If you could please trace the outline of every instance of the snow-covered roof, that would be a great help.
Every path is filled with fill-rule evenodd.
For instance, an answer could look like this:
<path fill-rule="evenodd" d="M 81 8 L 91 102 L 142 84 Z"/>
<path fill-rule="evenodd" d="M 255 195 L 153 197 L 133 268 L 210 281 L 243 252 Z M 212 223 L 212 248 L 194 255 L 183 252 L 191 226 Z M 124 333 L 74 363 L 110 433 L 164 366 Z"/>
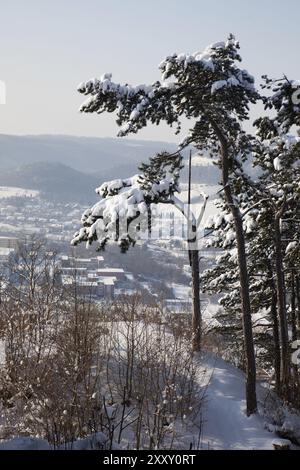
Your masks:
<path fill-rule="evenodd" d="M 124 273 L 124 269 L 120 268 L 101 268 L 97 269 L 98 274 L 100 272 L 106 273 L 107 272 L 121 273 Z"/>
<path fill-rule="evenodd" d="M 0 256 L 8 256 L 12 253 L 14 252 L 14 248 L 0 247 Z"/>
<path fill-rule="evenodd" d="M 116 279 L 115 277 L 110 277 L 102 279 L 103 284 L 106 286 L 114 286 Z"/>

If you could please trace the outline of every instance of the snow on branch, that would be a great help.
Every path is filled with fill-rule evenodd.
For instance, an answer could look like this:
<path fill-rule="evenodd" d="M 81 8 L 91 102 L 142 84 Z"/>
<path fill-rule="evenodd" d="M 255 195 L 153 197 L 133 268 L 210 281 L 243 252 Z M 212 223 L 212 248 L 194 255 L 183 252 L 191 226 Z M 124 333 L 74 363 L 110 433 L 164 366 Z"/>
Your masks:
<path fill-rule="evenodd" d="M 271 90 L 271 95 L 264 98 L 265 109 L 274 109 L 276 112 L 276 116 L 272 119 L 267 117 L 259 118 L 256 122 L 256 124 L 259 129 L 260 134 L 264 139 L 272 136 L 288 134 L 293 126 L 300 127 L 300 81 L 288 79 L 285 75 L 282 79 L 271 79 L 266 75 L 263 76 L 264 82 L 261 88 Z"/>
<path fill-rule="evenodd" d="M 184 115 L 189 118 L 197 118 L 206 117 L 212 114 L 224 121 L 225 117 L 234 115 L 239 119 L 245 118 L 248 113 L 248 102 L 255 102 L 258 96 L 254 86 L 254 78 L 245 70 L 237 66 L 241 60 L 239 53 L 239 44 L 231 34 L 226 41 L 211 44 L 202 51 L 191 54 L 174 54 L 165 58 L 160 64 L 161 80 L 149 85 L 139 85 L 135 86 L 113 82 L 111 73 L 106 73 L 99 79 L 95 78 L 82 83 L 78 87 L 78 91 L 89 98 L 79 107 L 81 112 L 91 113 L 116 112 L 116 123 L 121 127 L 118 136 L 124 136 L 130 133 L 136 133 L 150 122 L 157 125 L 163 120 L 170 126 L 176 124 L 178 133 L 180 129 L 180 117 Z M 203 136 L 208 134 L 204 128 Z M 204 126 L 205 118 L 202 122 Z"/>
<path fill-rule="evenodd" d="M 137 232 L 151 229 L 151 205 L 162 203 L 179 205 L 175 198 L 174 193 L 179 191 L 178 182 L 182 158 L 179 154 L 175 157 L 164 152 L 150 159 L 150 163 L 141 165 L 142 173 L 126 179 L 116 179 L 102 184 L 96 191 L 101 197 L 100 201 L 84 212 L 81 221 L 83 226 L 75 235 L 72 241 L 73 246 L 84 241 L 89 245 L 94 241 L 98 241 L 100 249 L 105 247 L 108 240 L 118 241 L 123 251 L 136 242 Z"/>

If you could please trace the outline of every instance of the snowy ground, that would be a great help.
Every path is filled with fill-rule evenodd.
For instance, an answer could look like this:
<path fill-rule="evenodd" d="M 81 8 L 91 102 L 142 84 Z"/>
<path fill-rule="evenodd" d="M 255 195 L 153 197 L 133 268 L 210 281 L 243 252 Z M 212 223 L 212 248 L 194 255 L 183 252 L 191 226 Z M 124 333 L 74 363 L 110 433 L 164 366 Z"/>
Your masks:
<path fill-rule="evenodd" d="M 201 300 L 202 302 L 202 314 L 205 325 L 210 328 L 221 325 L 220 324 L 218 320 L 217 321 L 216 315 L 220 309 L 220 305 L 216 302 L 212 301 L 210 297 L 205 295 L 206 294 L 202 294 Z"/>
<path fill-rule="evenodd" d="M 207 368 L 207 374 L 212 376 L 207 389 L 203 411 L 203 421 L 202 448 L 218 450 L 222 449 L 241 450 L 264 449 L 273 449 L 272 442 L 276 436 L 265 428 L 264 421 L 262 417 L 255 415 L 248 418 L 245 413 L 246 404 L 245 401 L 245 387 L 244 374 L 233 366 L 219 358 L 213 355 L 207 355 L 201 362 L 201 367 Z"/>
<path fill-rule="evenodd" d="M 187 286 L 185 285 L 173 283 L 169 285 L 173 290 L 174 297 L 177 299 L 187 300 L 185 301 L 187 301 L 191 299 L 191 288 L 188 284 Z"/>
<path fill-rule="evenodd" d="M 245 413 L 245 385 L 244 374 L 233 366 L 212 354 L 205 354 L 204 358 L 199 359 L 199 371 L 198 376 L 204 389 L 207 384 L 202 412 L 202 428 L 201 437 L 199 442 L 199 429 L 191 424 L 185 431 L 185 435 L 181 437 L 179 447 L 188 449 L 190 443 L 200 443 L 199 447 L 204 450 L 273 450 L 273 443 L 279 439 L 273 432 L 268 431 L 262 417 L 258 415 L 247 417 Z M 44 440 L 29 438 L 16 438 L 0 443 L 0 450 L 11 449 L 31 449 L 42 450 L 50 447 Z M 76 442 L 72 449 L 91 449 L 91 442 L 96 436 Z M 203 374 L 205 370 L 205 379 L 203 384 Z M 260 395 L 260 386 L 258 386 L 258 395 Z"/>
<path fill-rule="evenodd" d="M 30 189 L 19 188 L 17 187 L 12 187 L 0 186 L 0 199 L 4 198 L 13 197 L 35 197 L 39 195 L 39 191 Z"/>

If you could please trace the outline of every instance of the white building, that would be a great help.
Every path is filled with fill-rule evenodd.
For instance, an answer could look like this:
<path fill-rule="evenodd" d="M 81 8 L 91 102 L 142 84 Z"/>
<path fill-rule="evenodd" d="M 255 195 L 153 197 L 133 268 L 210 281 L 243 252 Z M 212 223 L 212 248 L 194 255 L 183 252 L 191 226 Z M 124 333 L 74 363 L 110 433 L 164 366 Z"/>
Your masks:
<path fill-rule="evenodd" d="M 93 258 L 83 258 L 64 255 L 61 258 L 61 279 L 63 285 L 72 287 L 73 286 L 78 288 L 79 295 L 87 296 L 98 299 L 101 298 L 113 298 L 115 286 L 118 280 L 125 277 L 124 270 L 120 268 L 107 268 L 101 267 L 104 259 L 101 255 Z"/>
<path fill-rule="evenodd" d="M 17 249 L 19 241 L 19 239 L 15 237 L 0 236 L 0 248 L 10 248 Z"/>

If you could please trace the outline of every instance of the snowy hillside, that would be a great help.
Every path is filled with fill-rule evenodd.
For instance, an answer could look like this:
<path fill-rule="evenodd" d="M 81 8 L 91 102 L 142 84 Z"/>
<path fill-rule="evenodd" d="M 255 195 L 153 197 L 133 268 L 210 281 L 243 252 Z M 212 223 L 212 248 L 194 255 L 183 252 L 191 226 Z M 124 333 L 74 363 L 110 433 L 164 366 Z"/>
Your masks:
<path fill-rule="evenodd" d="M 5 185 L 9 187 L 16 187 L 35 189 L 35 194 L 39 192 L 45 198 L 50 200 L 63 201 L 85 202 L 94 198 L 94 188 L 98 185 L 98 180 L 95 176 L 81 172 L 58 162 L 36 162 L 11 169 L 5 169 L 0 172 L 0 185 Z M 11 195 L 17 195 L 20 197 L 29 195 L 30 191 L 16 194 L 12 193 Z"/>
<path fill-rule="evenodd" d="M 267 430 L 267 425 L 262 417 L 257 414 L 247 417 L 245 413 L 246 406 L 244 397 L 245 379 L 244 374 L 233 366 L 213 354 L 206 354 L 199 360 L 198 371 L 196 377 L 202 388 L 202 397 L 203 403 L 200 416 L 196 419 L 194 423 L 190 421 L 185 428 L 178 426 L 175 449 L 189 449 L 192 443 L 193 449 L 206 450 L 274 450 L 273 443 L 287 443 L 288 441 L 282 440 L 274 433 Z M 3 441 L 0 445 L 0 450 L 42 450 L 51 449 L 50 445 L 44 440 L 27 437 L 17 437 L 11 440 Z M 106 436 L 102 433 L 98 433 L 89 437 L 69 444 L 68 448 L 84 450 L 85 449 L 98 448 L 99 444 L 104 445 Z M 126 438 L 122 445 L 115 444 L 116 449 L 132 448 L 130 441 L 130 428 L 126 434 Z M 259 391 L 262 399 L 264 395 L 263 388 Z M 199 419 L 201 423 L 201 428 L 199 433 Z M 291 445 L 296 450 L 296 446 Z"/>
<path fill-rule="evenodd" d="M 28 197 L 32 198 L 33 197 L 37 197 L 39 193 L 39 191 L 32 189 L 26 189 L 18 187 L 8 186 L 0 186 L 0 199 L 6 198 L 17 197 Z"/>
<path fill-rule="evenodd" d="M 203 414 L 203 423 L 202 448 L 221 450 L 221 449 L 232 450 L 273 449 L 272 443 L 275 436 L 266 429 L 263 418 L 256 414 L 249 417 L 246 416 L 245 409 L 246 411 L 244 374 L 233 366 L 219 358 L 212 355 L 207 355 L 200 366 L 206 368 L 206 373 L 211 375 L 211 379 L 207 389 Z"/>

